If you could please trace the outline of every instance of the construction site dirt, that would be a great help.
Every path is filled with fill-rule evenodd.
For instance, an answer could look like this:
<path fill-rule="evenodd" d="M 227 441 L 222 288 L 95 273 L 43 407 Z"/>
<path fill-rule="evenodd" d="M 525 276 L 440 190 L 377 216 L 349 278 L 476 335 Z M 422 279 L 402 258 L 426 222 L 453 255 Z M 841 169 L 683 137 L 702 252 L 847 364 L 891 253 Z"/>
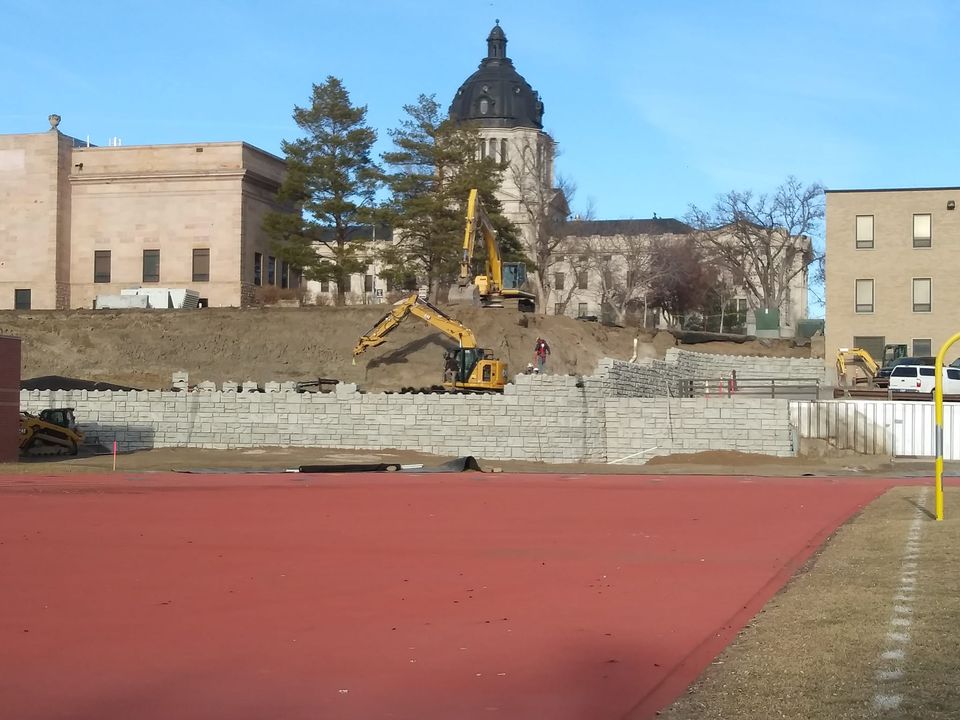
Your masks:
<path fill-rule="evenodd" d="M 191 382 L 315 380 L 321 377 L 356 383 L 364 390 L 376 391 L 439 385 L 443 380 L 443 352 L 451 343 L 426 325 L 412 319 L 398 328 L 384 345 L 371 350 L 353 364 L 353 345 L 386 313 L 387 305 L 376 306 L 178 310 L 0 312 L 0 334 L 19 336 L 23 339 L 22 378 L 52 375 L 115 383 L 145 389 L 169 388 L 173 372 L 188 371 Z M 602 357 L 630 359 L 637 331 L 569 318 L 521 313 L 514 310 L 457 307 L 450 312 L 476 333 L 480 345 L 508 362 L 511 375 L 522 372 L 533 359 L 534 342 L 541 336 L 548 340 L 552 351 L 545 368 L 548 373 L 591 374 Z M 700 352 L 777 356 L 809 357 L 809 347 L 794 347 L 790 341 L 756 340 L 743 343 L 723 342 L 700 343 L 690 347 Z M 660 357 L 676 342 L 670 334 L 639 333 L 638 357 Z"/>

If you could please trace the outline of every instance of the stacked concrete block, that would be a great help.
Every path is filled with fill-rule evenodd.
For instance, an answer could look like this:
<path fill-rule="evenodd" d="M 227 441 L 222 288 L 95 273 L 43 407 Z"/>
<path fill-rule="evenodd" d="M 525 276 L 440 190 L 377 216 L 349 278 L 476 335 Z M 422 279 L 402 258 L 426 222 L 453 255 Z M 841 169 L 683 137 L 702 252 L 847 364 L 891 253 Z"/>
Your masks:
<path fill-rule="evenodd" d="M 260 388 L 257 382 L 247 381 L 242 383 L 240 391 L 246 393 L 259 392 Z"/>
<path fill-rule="evenodd" d="M 689 452 L 708 449 L 733 449 L 782 455 L 792 452 L 786 401 L 737 399 L 719 400 L 628 397 L 646 381 L 614 365 L 616 380 L 608 372 L 582 379 L 570 376 L 521 376 L 500 395 L 388 394 L 358 392 L 354 384 L 338 384 L 334 393 L 299 393 L 267 387 L 268 392 L 203 391 L 187 392 L 21 392 L 21 406 L 32 411 L 58 405 L 75 406 L 81 427 L 92 437 L 108 443 L 115 439 L 125 448 L 154 447 L 232 448 L 266 446 L 413 450 L 449 455 L 471 454 L 491 459 L 519 459 L 552 462 L 602 462 L 656 447 L 658 452 Z"/>
<path fill-rule="evenodd" d="M 172 388 L 179 391 L 187 391 L 189 388 L 189 374 L 184 371 L 172 373 Z"/>
<path fill-rule="evenodd" d="M 824 365 L 822 359 L 724 355 L 694 352 L 677 348 L 669 348 L 664 361 L 679 368 L 683 376 L 689 378 L 712 378 L 729 377 L 734 370 L 739 378 L 770 378 L 783 379 L 792 378 L 824 380 Z"/>

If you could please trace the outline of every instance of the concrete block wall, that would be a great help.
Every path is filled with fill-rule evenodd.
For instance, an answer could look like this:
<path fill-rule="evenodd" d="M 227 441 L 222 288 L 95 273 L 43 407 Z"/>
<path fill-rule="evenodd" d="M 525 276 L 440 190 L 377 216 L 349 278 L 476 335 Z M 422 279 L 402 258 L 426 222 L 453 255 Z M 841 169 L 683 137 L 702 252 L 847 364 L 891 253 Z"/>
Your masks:
<path fill-rule="evenodd" d="M 731 371 L 735 370 L 739 378 L 799 378 L 824 380 L 824 365 L 822 359 L 726 355 L 694 352 L 677 348 L 669 348 L 664 359 L 667 364 L 676 365 L 680 369 L 682 377 L 693 378 L 710 378 L 729 377 Z"/>
<path fill-rule="evenodd" d="M 726 399 L 616 398 L 605 401 L 607 459 L 612 461 L 642 453 L 630 462 L 637 462 L 658 455 L 716 450 L 730 450 L 779 456 L 791 456 L 795 454 L 792 428 L 789 419 L 788 401 L 771 399 Z"/>
<path fill-rule="evenodd" d="M 88 440 L 111 446 L 115 439 L 124 450 L 157 447 L 189 447 L 223 449 L 269 446 L 372 449 L 405 449 L 445 455 L 476 455 L 483 458 L 567 462 L 604 462 L 657 446 L 657 454 L 729 449 L 784 455 L 793 454 L 786 404 L 780 401 L 731 399 L 721 401 L 625 398 L 606 394 L 603 375 L 580 379 L 570 376 L 532 375 L 519 377 L 502 395 L 360 394 L 354 385 L 339 384 L 334 393 L 273 392 L 269 393 L 142 391 L 133 392 L 21 391 L 20 408 L 34 413 L 46 407 L 73 407 Z"/>

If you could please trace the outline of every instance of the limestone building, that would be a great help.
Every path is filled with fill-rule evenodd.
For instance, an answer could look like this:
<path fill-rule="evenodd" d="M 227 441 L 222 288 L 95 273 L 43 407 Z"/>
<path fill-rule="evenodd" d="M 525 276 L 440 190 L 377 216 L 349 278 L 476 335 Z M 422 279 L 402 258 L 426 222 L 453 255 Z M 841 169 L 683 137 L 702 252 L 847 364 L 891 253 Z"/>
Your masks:
<path fill-rule="evenodd" d="M 885 344 L 906 344 L 911 355 L 927 356 L 936 354 L 942 344 L 960 329 L 955 313 L 960 304 L 960 290 L 954 270 L 957 257 L 952 242 L 960 233 L 960 188 L 928 188 L 861 190 L 831 190 L 826 193 L 826 362 L 831 373 L 837 350 L 842 347 L 862 347 L 878 358 Z M 947 355 L 950 360 L 960 355 L 960 344 Z"/>
<path fill-rule="evenodd" d="M 96 296 L 116 294 L 125 289 L 144 286 L 195 289 L 210 306 L 239 306 L 252 300 L 257 285 L 298 286 L 298 273 L 272 256 L 269 240 L 261 228 L 264 213 L 277 208 L 275 197 L 286 167 L 281 159 L 242 142 L 93 147 L 58 131 L 59 117 L 52 115 L 50 131 L 0 136 L 0 309 L 59 309 L 92 307 Z"/>

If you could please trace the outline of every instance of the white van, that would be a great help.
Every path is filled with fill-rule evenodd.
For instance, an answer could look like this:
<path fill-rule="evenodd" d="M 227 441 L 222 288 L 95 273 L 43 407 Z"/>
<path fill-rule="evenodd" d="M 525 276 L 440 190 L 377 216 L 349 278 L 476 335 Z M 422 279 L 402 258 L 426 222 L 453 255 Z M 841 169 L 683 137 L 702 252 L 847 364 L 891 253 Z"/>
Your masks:
<path fill-rule="evenodd" d="M 921 365 L 900 365 L 893 368 L 890 378 L 889 388 L 893 390 L 910 391 L 925 393 L 930 393 L 934 392 L 935 366 Z M 944 366 L 943 371 L 943 390 L 945 394 L 960 394 L 960 368 Z"/>

